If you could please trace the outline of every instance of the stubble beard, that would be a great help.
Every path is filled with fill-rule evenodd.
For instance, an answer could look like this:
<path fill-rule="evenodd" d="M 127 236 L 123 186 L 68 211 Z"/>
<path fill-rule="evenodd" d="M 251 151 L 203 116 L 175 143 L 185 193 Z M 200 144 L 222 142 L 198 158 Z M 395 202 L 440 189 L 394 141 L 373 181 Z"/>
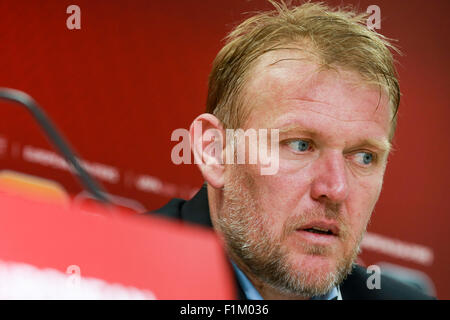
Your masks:
<path fill-rule="evenodd" d="M 224 186 L 224 200 L 222 208 L 217 217 L 215 222 L 222 233 L 230 256 L 238 259 L 253 276 L 266 285 L 270 286 L 281 294 L 296 297 L 308 298 L 327 294 L 333 287 L 341 283 L 351 271 L 353 263 L 360 251 L 360 245 L 365 229 L 361 233 L 356 239 L 351 239 L 351 235 L 345 225 L 334 212 L 336 221 L 340 221 L 342 241 L 352 241 L 354 245 L 351 251 L 345 255 L 338 258 L 333 271 L 325 272 L 319 268 L 302 267 L 302 261 L 290 261 L 290 253 L 283 244 L 285 239 L 291 232 L 295 232 L 295 225 L 300 225 L 307 219 L 311 219 L 315 215 L 324 217 L 324 213 L 314 212 L 303 213 L 300 217 L 293 217 L 285 222 L 282 235 L 275 235 L 270 227 L 271 223 L 270 218 L 258 209 L 257 203 L 245 186 L 245 178 L 235 174 L 232 180 Z M 331 254 L 331 249 L 327 247 L 307 244 L 303 242 L 299 242 L 304 254 L 325 256 Z"/>

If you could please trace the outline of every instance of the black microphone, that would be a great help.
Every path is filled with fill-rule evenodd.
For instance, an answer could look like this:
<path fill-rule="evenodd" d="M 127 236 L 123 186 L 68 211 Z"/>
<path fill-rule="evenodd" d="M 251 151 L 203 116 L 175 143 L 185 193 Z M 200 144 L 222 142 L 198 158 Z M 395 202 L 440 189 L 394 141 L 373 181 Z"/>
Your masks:
<path fill-rule="evenodd" d="M 101 187 L 87 172 L 78 161 L 75 152 L 71 149 L 66 141 L 53 124 L 50 119 L 32 97 L 21 91 L 13 89 L 0 87 L 0 99 L 16 102 L 25 107 L 31 113 L 33 117 L 38 123 L 45 133 L 47 137 L 54 146 L 73 167 L 83 187 L 97 200 L 105 204 L 111 204 L 106 192 Z"/>

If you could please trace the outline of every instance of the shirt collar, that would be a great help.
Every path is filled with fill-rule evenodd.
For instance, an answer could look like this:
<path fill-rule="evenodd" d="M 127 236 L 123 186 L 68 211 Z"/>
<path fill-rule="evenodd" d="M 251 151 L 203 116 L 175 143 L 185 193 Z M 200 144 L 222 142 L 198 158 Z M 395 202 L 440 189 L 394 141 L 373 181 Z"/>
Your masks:
<path fill-rule="evenodd" d="M 264 300 L 260 294 L 256 289 L 251 282 L 241 270 L 237 266 L 233 261 L 231 261 L 232 265 L 237 277 L 239 283 L 245 295 L 248 300 Z M 340 291 L 339 286 L 334 286 L 326 295 L 312 297 L 311 300 L 342 300 L 342 296 Z"/>

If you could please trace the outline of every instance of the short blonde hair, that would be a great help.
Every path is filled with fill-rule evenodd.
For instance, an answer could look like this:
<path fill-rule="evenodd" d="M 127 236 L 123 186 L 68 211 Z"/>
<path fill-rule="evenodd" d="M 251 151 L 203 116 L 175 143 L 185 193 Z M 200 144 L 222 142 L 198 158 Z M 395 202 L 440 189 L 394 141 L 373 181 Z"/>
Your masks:
<path fill-rule="evenodd" d="M 240 101 L 241 93 L 250 70 L 255 61 L 266 52 L 277 49 L 286 44 L 302 44 L 312 48 L 316 57 L 315 61 L 321 69 L 326 68 L 332 69 L 341 68 L 358 73 L 365 82 L 377 85 L 387 93 L 392 111 L 392 127 L 390 137 L 392 139 L 397 120 L 397 112 L 400 101 L 400 89 L 392 51 L 400 53 L 398 49 L 384 36 L 370 29 L 366 25 L 367 13 L 358 14 L 349 7 L 339 8 L 332 8 L 321 2 L 317 3 L 308 2 L 298 6 L 288 6 L 283 1 L 279 3 L 269 0 L 276 10 L 259 13 L 249 18 L 240 24 L 230 32 L 226 39 L 226 43 L 215 58 L 209 80 L 209 87 L 207 101 L 207 112 L 216 115 L 226 128 L 239 128 L 245 120 L 247 115 L 244 111 Z"/>

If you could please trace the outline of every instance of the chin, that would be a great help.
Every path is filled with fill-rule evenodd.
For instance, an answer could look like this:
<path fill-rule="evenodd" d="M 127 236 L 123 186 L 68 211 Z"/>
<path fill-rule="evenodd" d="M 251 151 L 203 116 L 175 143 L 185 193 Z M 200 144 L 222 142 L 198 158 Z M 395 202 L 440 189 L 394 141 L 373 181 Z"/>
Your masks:
<path fill-rule="evenodd" d="M 328 252 L 328 254 L 323 254 L 299 252 L 296 252 L 288 257 L 288 266 L 291 279 L 297 278 L 297 282 L 304 292 L 308 292 L 309 296 L 326 294 L 330 290 L 341 282 L 349 272 L 352 263 L 335 252 Z"/>
<path fill-rule="evenodd" d="M 296 272 L 303 273 L 308 273 L 312 275 L 316 274 L 319 275 L 323 275 L 336 272 L 338 268 L 337 264 L 337 260 L 334 256 L 311 254 L 306 254 L 296 254 L 292 259 L 292 265 L 296 270 Z"/>

